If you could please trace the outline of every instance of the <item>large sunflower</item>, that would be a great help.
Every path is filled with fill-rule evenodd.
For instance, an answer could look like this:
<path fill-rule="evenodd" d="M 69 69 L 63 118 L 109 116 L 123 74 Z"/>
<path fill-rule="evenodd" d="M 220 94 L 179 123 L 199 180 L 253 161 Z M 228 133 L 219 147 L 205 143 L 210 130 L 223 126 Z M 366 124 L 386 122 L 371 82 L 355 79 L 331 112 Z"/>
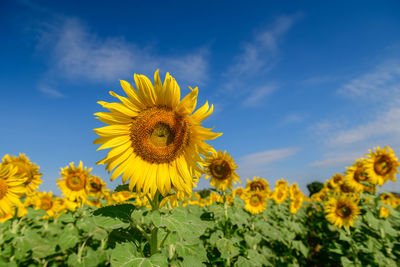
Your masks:
<path fill-rule="evenodd" d="M 398 169 L 400 163 L 398 159 L 395 155 L 393 151 L 390 147 L 386 146 L 382 149 L 378 146 L 374 151 L 370 150 L 370 153 L 366 155 L 369 157 L 366 161 L 366 171 L 370 177 L 374 184 L 378 184 L 381 186 L 388 180 L 395 182 L 396 180 L 395 174 L 399 172 Z"/>
<path fill-rule="evenodd" d="M 0 217 L 6 217 L 6 215 L 11 214 L 16 210 L 12 209 L 16 206 L 22 206 L 20 199 L 26 192 L 24 184 L 25 179 L 21 178 L 17 174 L 18 168 L 11 165 L 0 164 Z"/>
<path fill-rule="evenodd" d="M 211 186 L 215 186 L 215 189 L 225 191 L 227 188 L 232 189 L 232 183 L 240 182 L 239 177 L 234 170 L 238 167 L 234 162 L 232 157 L 225 151 L 219 151 L 210 154 L 205 157 L 205 163 L 204 165 L 206 174 L 205 179 L 211 177 L 210 184 Z"/>
<path fill-rule="evenodd" d="M 245 196 L 245 210 L 253 214 L 257 214 L 262 212 L 266 209 L 267 205 L 267 197 L 265 193 L 260 191 L 249 191 Z"/>
<path fill-rule="evenodd" d="M 158 70 L 154 74 L 154 86 L 145 75 L 134 75 L 137 90 L 125 81 L 121 81 L 121 85 L 128 97 L 119 96 L 113 92 L 109 93 L 123 103 L 109 103 L 101 101 L 97 102 L 111 112 L 101 112 L 95 114 L 99 120 L 110 125 L 93 130 L 102 137 L 95 140 L 94 144 L 102 144 L 98 149 L 112 148 L 104 159 L 97 164 L 107 164 L 106 169 L 110 172 L 114 170 L 110 178 L 112 181 L 121 175 L 124 183 L 129 180 L 130 191 L 136 186 L 136 192 L 153 195 L 158 191 L 164 196 L 168 194 L 172 188 L 190 194 L 194 185 L 194 177 L 199 177 L 202 172 L 198 164 L 204 160 L 200 157 L 216 150 L 203 141 L 211 140 L 221 135 L 201 126 L 203 120 L 209 116 L 213 110 L 207 103 L 193 113 L 197 103 L 198 88 L 192 89 L 190 93 L 180 100 L 180 89 L 174 78 L 167 73 L 164 83 L 162 85 Z"/>
<path fill-rule="evenodd" d="M 66 168 L 62 168 L 60 173 L 61 177 L 57 181 L 57 183 L 64 196 L 66 196 L 69 200 L 76 201 L 74 200 L 82 201 L 87 198 L 86 185 L 88 181 L 89 175 L 90 177 L 89 171 L 90 172 L 92 168 L 87 169 L 87 167 L 83 167 L 82 161 L 81 160 L 77 168 L 72 161 Z"/>
<path fill-rule="evenodd" d="M 335 225 L 335 226 L 341 228 L 343 225 L 347 229 L 354 225 L 354 221 L 360 213 L 360 208 L 356 202 L 358 201 L 350 197 L 344 197 L 334 198 L 329 199 L 325 204 L 325 212 L 327 213 L 326 217 L 328 221 Z"/>
<path fill-rule="evenodd" d="M 36 190 L 42 182 L 41 177 L 42 173 L 39 173 L 39 166 L 31 162 L 24 154 L 20 154 L 19 157 L 7 155 L 2 158 L 3 163 L 7 165 L 9 164 L 18 168 L 17 175 L 24 177 L 26 179 L 24 183 L 26 189 L 26 193 L 29 194 Z"/>

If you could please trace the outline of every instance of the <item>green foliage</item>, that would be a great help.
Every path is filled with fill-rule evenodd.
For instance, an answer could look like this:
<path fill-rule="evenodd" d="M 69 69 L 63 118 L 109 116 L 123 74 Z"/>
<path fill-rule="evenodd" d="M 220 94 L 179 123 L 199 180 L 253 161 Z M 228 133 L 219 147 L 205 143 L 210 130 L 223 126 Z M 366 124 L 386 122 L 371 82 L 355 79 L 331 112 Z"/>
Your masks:
<path fill-rule="evenodd" d="M 244 210 L 244 202 L 236 196 L 235 203 L 228 207 L 221 203 L 215 203 L 203 207 L 191 205 L 170 210 L 164 208 L 152 211 L 144 207 L 137 207 L 131 204 L 120 204 L 97 209 L 85 206 L 72 213 L 68 212 L 55 219 L 41 219 L 45 212 L 30 208 L 26 216 L 0 223 L 0 266 L 162 266 L 338 266 L 397 266 L 400 255 L 400 215 L 399 208 L 395 209 L 381 203 L 380 199 L 367 194 L 361 198 L 362 213 L 349 231 L 337 228 L 326 221 L 322 203 L 307 203 L 295 214 L 289 213 L 289 200 L 279 205 L 269 199 L 267 208 L 263 213 L 252 215 Z M 380 206 L 388 207 L 391 214 L 387 219 L 378 217 Z M 156 236 L 157 246 L 155 253 L 151 253 L 151 241 Z M 367 204 L 365 200 L 366 196 L 372 198 Z M 153 234 L 157 228 L 157 236 Z"/>

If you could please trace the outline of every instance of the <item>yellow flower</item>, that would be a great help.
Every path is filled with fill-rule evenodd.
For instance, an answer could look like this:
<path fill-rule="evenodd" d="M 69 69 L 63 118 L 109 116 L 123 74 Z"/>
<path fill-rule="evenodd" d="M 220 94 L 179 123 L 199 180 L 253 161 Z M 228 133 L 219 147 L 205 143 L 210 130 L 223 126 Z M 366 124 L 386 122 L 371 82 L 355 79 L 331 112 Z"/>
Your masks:
<path fill-rule="evenodd" d="M 390 212 L 388 208 L 383 206 L 380 208 L 380 215 L 378 215 L 382 218 L 388 218 L 390 214 Z"/>
<path fill-rule="evenodd" d="M 154 76 L 154 86 L 145 75 L 134 75 L 137 90 L 125 81 L 121 81 L 121 85 L 128 97 L 119 96 L 113 92 L 109 93 L 123 103 L 108 103 L 103 101 L 97 102 L 111 112 L 95 113 L 99 120 L 110 125 L 93 130 L 102 137 L 95 140 L 94 144 L 102 144 L 97 150 L 112 148 L 104 159 L 97 164 L 107 164 L 106 169 L 110 172 L 114 170 L 110 178 L 112 181 L 121 175 L 124 183 L 129 180 L 130 191 L 135 187 L 137 193 L 149 193 L 152 198 L 157 190 L 165 197 L 173 187 L 177 190 L 190 194 L 194 185 L 195 177 L 200 177 L 201 169 L 199 165 L 203 160 L 200 155 L 205 156 L 215 150 L 203 141 L 214 139 L 221 135 L 201 126 L 203 120 L 212 113 L 213 107 L 206 104 L 194 112 L 197 102 L 198 88 L 192 89 L 190 93 L 180 100 L 180 89 L 176 81 L 167 73 L 164 83 L 162 84 L 157 70 Z"/>
<path fill-rule="evenodd" d="M 263 192 L 268 195 L 270 193 L 269 184 L 265 179 L 258 177 L 254 177 L 252 181 L 248 179 L 247 178 L 246 191 L 249 192 L 253 192 L 258 191 Z"/>
<path fill-rule="evenodd" d="M 74 201 L 72 201 L 66 198 L 58 198 L 56 199 L 58 202 L 60 207 L 60 211 L 65 212 L 69 210 L 70 211 L 75 211 L 78 206 L 78 203 Z"/>
<path fill-rule="evenodd" d="M 301 208 L 303 201 L 303 197 L 300 196 L 300 197 L 295 198 L 291 200 L 290 205 L 290 211 L 292 214 L 296 214 L 299 209 Z"/>
<path fill-rule="evenodd" d="M 328 200 L 325 204 L 326 219 L 335 226 L 341 228 L 343 225 L 347 229 L 354 225 L 354 221 L 360 213 L 360 208 L 354 199 L 350 197 L 341 197 L 337 198 L 333 197 Z"/>
<path fill-rule="evenodd" d="M 280 204 L 286 200 L 288 195 L 288 190 L 284 190 L 286 189 L 283 187 L 279 187 L 275 189 L 273 194 L 272 196 L 276 203 L 279 204 Z"/>
<path fill-rule="evenodd" d="M 41 209 L 45 210 L 48 217 L 57 217 L 59 212 L 61 208 L 61 206 L 59 202 L 55 197 L 54 199 L 52 192 L 50 191 L 49 193 L 45 192 L 35 192 L 35 193 L 32 197 L 34 200 L 33 204 L 36 210 L 37 209 Z"/>
<path fill-rule="evenodd" d="M 390 147 L 386 146 L 382 149 L 378 146 L 375 151 L 369 150 L 371 154 L 367 154 L 368 158 L 366 161 L 366 170 L 369 176 L 374 184 L 378 184 L 381 186 L 388 180 L 395 182 L 396 180 L 395 174 L 399 172 L 398 169 L 400 163 L 395 155 L 393 151 Z"/>
<path fill-rule="evenodd" d="M 72 161 L 66 168 L 62 168 L 60 173 L 61 177 L 57 181 L 57 183 L 64 196 L 66 196 L 69 200 L 73 201 L 77 200 L 79 202 L 85 201 L 87 197 L 86 188 L 88 179 L 90 175 L 91 168 L 87 169 L 87 167 L 83 167 L 82 161 L 81 160 L 77 168 Z"/>
<path fill-rule="evenodd" d="M 110 191 L 110 190 L 105 188 L 106 184 L 100 177 L 91 175 L 91 177 L 90 175 L 86 184 L 86 191 L 88 196 L 93 196 L 99 198 L 103 197 L 105 193 Z"/>
<path fill-rule="evenodd" d="M 356 160 L 356 163 L 351 166 L 352 167 L 347 167 L 345 178 L 347 181 L 349 186 L 355 189 L 353 190 L 357 192 L 362 192 L 366 190 L 367 186 L 362 184 L 361 183 L 361 182 L 365 182 L 370 183 L 372 182 L 367 173 L 366 170 L 365 160 L 361 159 L 362 160 Z"/>
<path fill-rule="evenodd" d="M 206 174 L 205 179 L 211 177 L 210 184 L 211 186 L 215 186 L 215 189 L 225 191 L 227 188 L 232 189 L 232 183 L 240 182 L 239 177 L 234 170 L 238 167 L 234 162 L 232 157 L 225 151 L 217 151 L 219 152 L 214 152 L 206 156 L 204 166 Z"/>
<path fill-rule="evenodd" d="M 20 198 L 25 194 L 26 190 L 24 185 L 25 179 L 19 177 L 21 176 L 17 176 L 18 168 L 11 165 L 0 164 L 0 217 L 6 217 L 6 215 L 13 214 L 15 205 L 16 206 L 22 205 Z"/>
<path fill-rule="evenodd" d="M 267 204 L 266 200 L 267 200 L 266 194 L 260 191 L 248 191 L 250 192 L 246 193 L 245 200 L 245 210 L 246 210 L 252 214 L 257 214 L 262 212 L 266 210 Z"/>
<path fill-rule="evenodd" d="M 3 157 L 2 161 L 5 166 L 9 164 L 18 168 L 17 175 L 26 178 L 24 184 L 26 188 L 26 193 L 29 194 L 37 189 L 42 182 L 41 177 L 42 173 L 39 173 L 39 166 L 31 162 L 24 154 L 20 154 L 19 157 L 13 156 L 9 156 L 8 154 Z"/>
<path fill-rule="evenodd" d="M 236 195 L 240 197 L 242 197 L 242 196 L 245 192 L 245 190 L 241 187 L 239 187 L 233 190 L 233 197 L 237 196 Z"/>
<path fill-rule="evenodd" d="M 115 203 L 123 203 L 130 199 L 134 198 L 134 197 L 138 198 L 136 200 L 139 198 L 135 193 L 128 191 L 120 191 L 116 192 L 113 192 L 111 195 L 112 198 Z"/>
<path fill-rule="evenodd" d="M 345 177 L 341 174 L 337 173 L 336 174 L 332 176 L 328 183 L 330 187 L 335 188 L 339 187 L 342 182 L 343 182 L 344 178 Z"/>

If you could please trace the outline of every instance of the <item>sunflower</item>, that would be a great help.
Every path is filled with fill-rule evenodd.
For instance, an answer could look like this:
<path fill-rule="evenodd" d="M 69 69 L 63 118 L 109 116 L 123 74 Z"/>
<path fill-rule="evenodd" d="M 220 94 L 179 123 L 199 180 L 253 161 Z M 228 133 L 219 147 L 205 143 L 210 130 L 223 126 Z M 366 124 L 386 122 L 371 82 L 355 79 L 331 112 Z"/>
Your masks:
<path fill-rule="evenodd" d="M 77 168 L 72 161 L 66 168 L 62 168 L 60 173 L 61 177 L 57 181 L 57 183 L 64 196 L 66 196 L 69 200 L 73 201 L 77 200 L 78 202 L 82 202 L 87 198 L 86 187 L 87 182 L 90 175 L 91 168 L 87 169 L 87 167 L 83 167 L 82 161 L 81 160 Z"/>
<path fill-rule="evenodd" d="M 374 151 L 370 150 L 369 149 L 370 153 L 366 155 L 370 158 L 366 159 L 366 171 L 374 184 L 378 184 L 381 186 L 388 180 L 395 182 L 396 180 L 395 174 L 399 172 L 398 169 L 400 163 L 398 159 L 395 155 L 393 151 L 390 147 L 386 146 L 382 149 L 378 146 Z"/>
<path fill-rule="evenodd" d="M 37 209 L 41 209 L 45 210 L 47 215 L 50 217 L 57 217 L 60 210 L 61 210 L 61 206 L 57 198 L 53 197 L 53 195 L 51 191 L 49 192 L 36 192 L 33 198 L 34 200 L 33 204 L 36 210 Z"/>
<path fill-rule="evenodd" d="M 7 217 L 5 216 L 12 213 L 16 211 L 13 208 L 16 206 L 22 206 L 20 198 L 25 194 L 26 190 L 24 185 L 25 179 L 17 175 L 18 168 L 11 165 L 0 164 L 0 217 Z"/>
<path fill-rule="evenodd" d="M 272 197 L 278 205 L 279 204 L 280 204 L 286 200 L 288 195 L 288 190 L 286 190 L 282 187 L 277 187 L 279 188 L 275 188 L 274 193 L 273 191 Z"/>
<path fill-rule="evenodd" d="M 190 93 L 180 100 L 180 89 L 174 78 L 167 73 L 164 83 L 162 85 L 158 70 L 154 74 L 154 86 L 145 75 L 134 75 L 137 90 L 125 81 L 121 81 L 121 85 L 128 97 L 119 96 L 113 92 L 109 93 L 123 103 L 109 103 L 101 101 L 97 102 L 111 112 L 95 113 L 99 120 L 110 125 L 93 130 L 102 137 L 95 140 L 94 144 L 102 144 L 97 150 L 112 148 L 104 159 L 96 164 L 107 164 L 106 169 L 110 172 L 114 170 L 110 178 L 112 181 L 121 175 L 124 183 L 129 180 L 129 187 L 131 191 L 136 186 L 136 192 L 145 194 L 149 193 L 152 198 L 157 190 L 165 197 L 173 187 L 190 195 L 194 184 L 194 177 L 201 176 L 201 169 L 199 165 L 203 160 L 201 156 L 216 151 L 203 141 L 214 139 L 221 135 L 201 126 L 203 120 L 213 112 L 213 106 L 210 107 L 207 103 L 193 113 L 197 104 L 198 88 L 192 89 Z"/>
<path fill-rule="evenodd" d="M 345 178 L 347 181 L 349 186 L 355 189 L 353 190 L 357 192 L 362 192 L 366 190 L 367 186 L 360 182 L 364 182 L 371 183 L 371 179 L 370 179 L 366 170 L 365 164 L 365 160 L 361 159 L 362 160 L 356 160 L 356 164 L 355 162 L 351 167 L 347 167 L 347 171 L 345 173 Z"/>
<path fill-rule="evenodd" d="M 17 175 L 24 177 L 26 179 L 24 183 L 26 189 L 26 193 L 29 194 L 36 190 L 42 182 L 41 177 L 42 173 L 39 173 L 39 166 L 31 162 L 24 154 L 20 154 L 19 157 L 7 155 L 6 154 L 2 160 L 5 165 L 9 164 L 18 168 Z"/>
<path fill-rule="evenodd" d="M 299 188 L 297 183 L 292 184 L 289 188 L 290 197 L 292 200 L 302 197 L 300 198 L 305 198 L 305 195 L 303 194 Z"/>
<path fill-rule="evenodd" d="M 380 209 L 379 217 L 382 218 L 388 218 L 390 214 L 390 210 L 386 207 L 385 206 L 381 206 Z"/>
<path fill-rule="evenodd" d="M 88 178 L 86 185 L 86 192 L 88 196 L 93 196 L 99 198 L 103 197 L 105 193 L 110 191 L 110 190 L 105 188 L 106 184 L 100 177 L 92 175 L 91 174 Z"/>
<path fill-rule="evenodd" d="M 269 184 L 265 179 L 258 177 L 254 177 L 252 181 L 248 179 L 247 178 L 246 191 L 249 192 L 253 192 L 258 191 L 263 192 L 268 195 L 270 193 Z"/>
<path fill-rule="evenodd" d="M 292 214 L 296 214 L 299 209 L 301 208 L 303 201 L 303 197 L 299 196 L 301 197 L 297 197 L 291 200 L 290 205 L 290 211 Z"/>
<path fill-rule="evenodd" d="M 334 188 L 337 188 L 342 183 L 344 179 L 344 175 L 337 173 L 333 175 L 329 181 L 329 185 Z"/>
<path fill-rule="evenodd" d="M 328 200 L 325 204 L 325 213 L 327 213 L 326 218 L 329 222 L 340 228 L 343 226 L 347 229 L 354 225 L 354 221 L 360 213 L 360 208 L 354 199 L 350 197 L 340 197 L 338 198 L 332 198 Z"/>
<path fill-rule="evenodd" d="M 236 195 L 240 197 L 241 199 L 242 195 L 246 192 L 245 191 L 242 187 L 237 187 L 239 188 L 235 188 L 233 191 L 233 197 L 237 196 Z"/>
<path fill-rule="evenodd" d="M 211 186 L 215 186 L 215 189 L 225 191 L 227 188 L 232 189 L 232 183 L 240 183 L 239 176 L 235 172 L 235 170 L 238 166 L 234 162 L 232 157 L 225 151 L 217 151 L 219 152 L 214 152 L 206 156 L 204 166 L 206 174 L 205 179 L 211 177 L 210 184 Z"/>
<path fill-rule="evenodd" d="M 250 192 L 246 193 L 245 200 L 245 210 L 246 210 L 252 214 L 257 214 L 262 212 L 266 209 L 267 205 L 266 199 L 267 200 L 266 194 L 260 191 L 248 191 Z"/>

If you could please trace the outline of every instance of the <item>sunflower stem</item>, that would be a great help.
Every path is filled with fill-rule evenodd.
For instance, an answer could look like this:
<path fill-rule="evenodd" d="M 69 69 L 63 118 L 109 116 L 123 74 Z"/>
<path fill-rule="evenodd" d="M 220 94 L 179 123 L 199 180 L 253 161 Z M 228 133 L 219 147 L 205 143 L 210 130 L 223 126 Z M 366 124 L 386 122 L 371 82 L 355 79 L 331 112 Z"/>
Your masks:
<path fill-rule="evenodd" d="M 151 255 L 152 255 L 158 252 L 158 228 L 153 222 L 153 227 L 151 231 L 150 244 L 150 251 Z M 160 200 L 160 198 L 161 194 L 157 191 L 152 200 L 147 194 L 146 196 L 149 200 L 152 208 L 152 212 L 157 211 L 159 210 Z"/>

